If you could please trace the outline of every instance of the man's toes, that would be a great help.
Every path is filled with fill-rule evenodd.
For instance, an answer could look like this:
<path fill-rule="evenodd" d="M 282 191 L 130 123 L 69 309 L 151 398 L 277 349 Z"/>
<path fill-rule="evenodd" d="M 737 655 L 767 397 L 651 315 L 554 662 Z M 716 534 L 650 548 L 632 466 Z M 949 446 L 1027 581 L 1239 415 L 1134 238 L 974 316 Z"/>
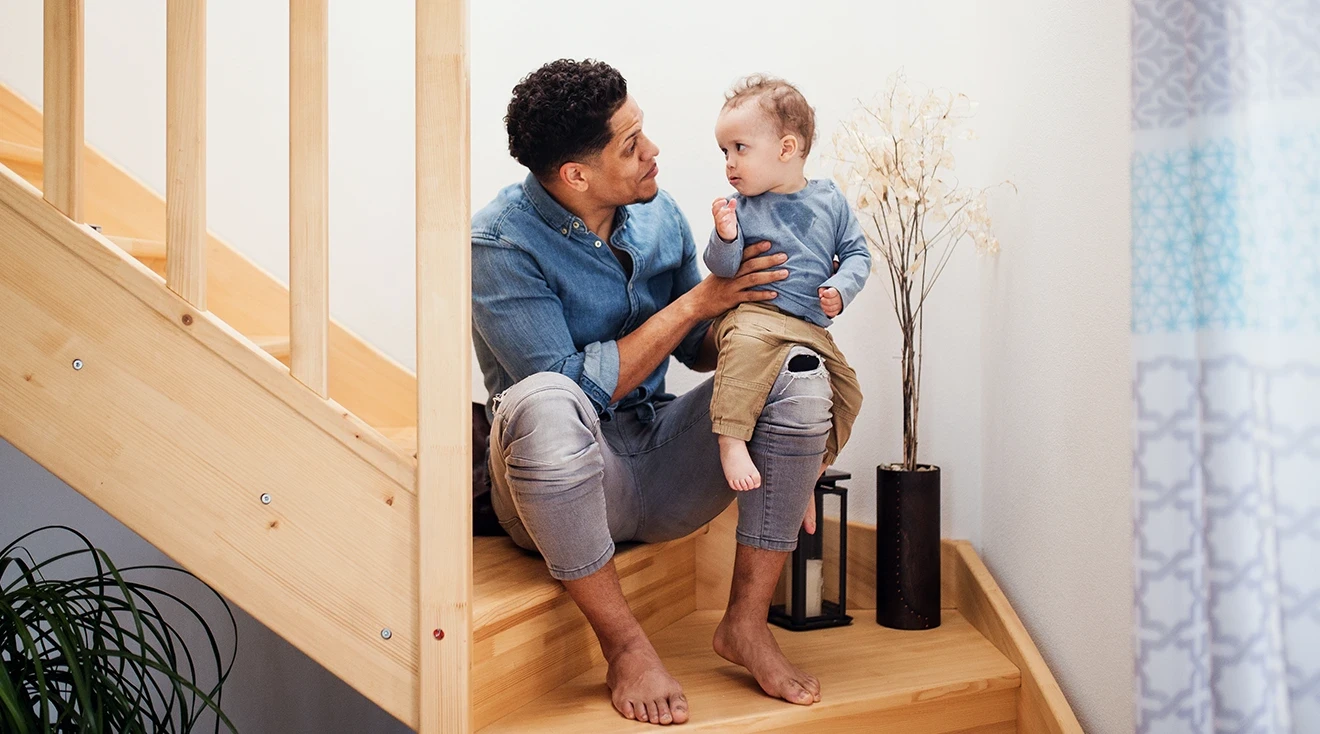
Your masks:
<path fill-rule="evenodd" d="M 622 705 L 618 707 L 622 715 L 626 718 L 632 720 L 636 719 L 633 703 L 630 701 L 624 701 Z"/>
<path fill-rule="evenodd" d="M 636 713 L 636 720 L 643 722 L 648 722 L 648 714 L 645 705 L 641 702 L 633 702 L 633 707 Z"/>
<path fill-rule="evenodd" d="M 661 699 L 654 703 L 658 723 L 665 725 L 671 724 L 673 720 L 669 706 L 665 700 Z"/>
<path fill-rule="evenodd" d="M 682 724 L 686 722 L 688 718 L 688 705 L 685 695 L 680 694 L 671 698 L 671 710 L 674 723 Z"/>
<path fill-rule="evenodd" d="M 821 686 L 817 678 L 810 675 L 805 675 L 803 682 L 805 688 L 810 692 L 818 702 L 820 699 Z"/>
<path fill-rule="evenodd" d="M 789 693 L 788 700 L 793 703 L 804 705 L 809 704 L 813 702 L 813 696 L 806 688 L 796 681 L 789 681 Z"/>

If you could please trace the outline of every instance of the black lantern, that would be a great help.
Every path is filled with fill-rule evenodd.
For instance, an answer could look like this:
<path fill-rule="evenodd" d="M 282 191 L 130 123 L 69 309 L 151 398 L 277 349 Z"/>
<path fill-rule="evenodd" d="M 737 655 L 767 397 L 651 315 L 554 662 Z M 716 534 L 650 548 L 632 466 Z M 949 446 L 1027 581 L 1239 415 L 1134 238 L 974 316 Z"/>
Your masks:
<path fill-rule="evenodd" d="M 851 478 L 850 474 L 829 469 L 819 479 L 813 492 L 817 521 L 817 532 L 811 535 L 800 529 L 797 548 L 789 557 L 785 570 L 787 592 L 785 604 L 770 606 L 769 622 L 793 631 L 802 631 L 849 625 L 853 618 L 846 614 L 847 544 L 847 488 L 836 483 Z M 824 501 L 826 494 L 839 497 L 838 588 L 838 601 L 823 599 L 824 583 L 823 537 L 824 533 Z"/>

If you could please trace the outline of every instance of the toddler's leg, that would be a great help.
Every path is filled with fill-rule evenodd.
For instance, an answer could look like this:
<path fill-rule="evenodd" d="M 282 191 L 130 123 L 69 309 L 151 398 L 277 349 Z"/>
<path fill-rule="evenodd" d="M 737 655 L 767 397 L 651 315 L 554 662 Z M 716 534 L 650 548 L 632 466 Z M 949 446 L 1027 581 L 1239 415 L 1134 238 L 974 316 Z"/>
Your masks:
<path fill-rule="evenodd" d="M 751 457 L 747 444 L 752 437 L 769 393 L 790 346 L 780 342 L 785 316 L 769 310 L 741 307 L 726 315 L 717 327 L 716 336 L 719 352 L 710 408 L 713 432 L 717 434 L 722 467 L 729 487 L 738 492 L 761 487 L 761 475 Z"/>
<path fill-rule="evenodd" d="M 726 478 L 731 489 L 743 491 L 759 488 L 761 483 L 761 476 L 754 464 L 747 448 L 747 442 L 734 436 L 718 435 L 721 462 Z"/>

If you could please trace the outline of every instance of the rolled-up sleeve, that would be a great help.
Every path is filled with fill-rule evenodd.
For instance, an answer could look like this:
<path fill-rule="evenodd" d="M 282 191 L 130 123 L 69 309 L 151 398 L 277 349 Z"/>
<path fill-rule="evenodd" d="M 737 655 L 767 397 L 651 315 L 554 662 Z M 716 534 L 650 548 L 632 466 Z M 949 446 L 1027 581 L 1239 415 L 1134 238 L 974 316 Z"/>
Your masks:
<path fill-rule="evenodd" d="M 575 381 L 583 390 L 599 414 L 607 413 L 619 377 L 619 355 L 617 342 L 613 340 L 589 343 L 580 349 L 574 344 L 564 316 L 563 305 L 546 280 L 538 264 L 529 254 L 507 242 L 474 238 L 472 252 L 472 294 L 473 324 L 500 363 L 516 382 L 538 372 L 557 372 Z"/>
<path fill-rule="evenodd" d="M 698 267 L 695 241 L 686 218 L 679 214 L 680 228 L 683 250 L 682 262 L 674 277 L 670 303 L 675 301 L 700 283 L 703 277 Z M 672 354 L 681 363 L 690 368 L 694 365 L 699 357 L 703 340 L 712 323 L 708 320 L 697 323 L 682 340 Z"/>

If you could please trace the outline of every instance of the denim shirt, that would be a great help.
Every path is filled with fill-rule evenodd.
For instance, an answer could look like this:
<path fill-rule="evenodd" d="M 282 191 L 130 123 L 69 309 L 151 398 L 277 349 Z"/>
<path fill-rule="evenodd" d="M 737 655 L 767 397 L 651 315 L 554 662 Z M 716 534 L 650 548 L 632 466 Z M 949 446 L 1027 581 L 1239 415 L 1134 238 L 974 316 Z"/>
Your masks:
<path fill-rule="evenodd" d="M 620 371 L 618 341 L 700 282 L 696 246 L 688 223 L 671 197 L 663 191 L 651 202 L 618 208 L 610 244 L 632 257 L 631 278 L 613 252 L 582 221 L 557 202 L 531 174 L 522 183 L 506 187 L 472 219 L 472 321 L 474 345 L 489 395 L 487 410 L 492 416 L 496 397 L 517 382 L 539 371 L 559 372 L 578 383 L 603 420 L 611 420 L 615 411 L 635 409 L 641 422 L 653 420 L 655 401 L 673 399 L 663 388 L 669 360 L 663 361 L 641 384 L 615 404 L 611 404 Z M 697 359 L 709 322 L 702 322 L 686 335 L 672 355 L 690 367 Z"/>

